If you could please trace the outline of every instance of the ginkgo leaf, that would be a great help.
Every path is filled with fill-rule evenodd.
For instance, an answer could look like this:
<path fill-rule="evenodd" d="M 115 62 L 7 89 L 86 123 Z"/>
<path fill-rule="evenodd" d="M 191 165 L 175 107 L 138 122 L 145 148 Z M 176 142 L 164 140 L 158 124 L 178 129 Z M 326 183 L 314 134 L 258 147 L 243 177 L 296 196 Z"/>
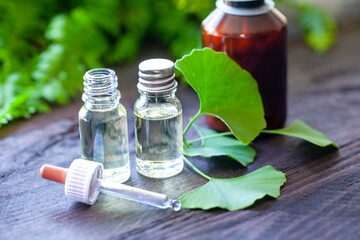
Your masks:
<path fill-rule="evenodd" d="M 286 181 L 285 174 L 280 171 L 275 170 L 273 167 L 268 165 L 261 168 L 249 174 L 234 178 L 226 179 L 210 178 L 209 182 L 195 190 L 180 197 L 179 199 L 183 208 L 190 209 L 197 209 L 197 208 L 206 210 L 214 208 L 221 208 L 233 211 L 243 209 L 252 205 L 255 201 L 264 197 L 267 195 L 276 198 L 280 195 L 280 188 Z"/>
<path fill-rule="evenodd" d="M 323 147 L 328 146 L 330 145 L 335 147 L 338 148 L 338 145 L 327 138 L 323 133 L 316 130 L 312 128 L 301 120 L 295 120 L 291 125 L 285 128 L 272 130 L 263 130 L 262 132 L 266 133 L 277 134 L 285 135 L 293 137 L 300 138 L 307 141 L 319 146 Z"/>
<path fill-rule="evenodd" d="M 216 52 L 208 48 L 197 50 L 193 50 L 189 55 L 185 55 L 182 59 L 176 61 L 176 67 L 182 74 L 192 88 L 197 92 L 200 102 L 199 114 L 206 114 L 215 116 L 223 120 L 231 130 L 236 138 L 246 144 L 252 141 L 266 125 L 264 114 L 263 105 L 256 81 L 252 76 L 224 53 Z"/>
<path fill-rule="evenodd" d="M 234 138 L 225 136 L 217 136 L 215 135 L 219 135 L 216 131 L 205 128 L 200 127 L 194 124 L 192 125 L 197 131 L 202 138 L 206 137 L 202 142 L 201 146 L 197 148 L 194 144 L 189 144 L 188 148 L 184 147 L 183 151 L 185 155 L 190 156 L 201 156 L 205 157 L 220 156 L 227 156 L 239 162 L 244 166 L 246 166 L 254 161 L 254 158 L 256 154 L 255 150 L 249 146 L 242 143 L 238 140 Z M 207 138 L 210 136 L 216 136 L 217 137 Z"/>

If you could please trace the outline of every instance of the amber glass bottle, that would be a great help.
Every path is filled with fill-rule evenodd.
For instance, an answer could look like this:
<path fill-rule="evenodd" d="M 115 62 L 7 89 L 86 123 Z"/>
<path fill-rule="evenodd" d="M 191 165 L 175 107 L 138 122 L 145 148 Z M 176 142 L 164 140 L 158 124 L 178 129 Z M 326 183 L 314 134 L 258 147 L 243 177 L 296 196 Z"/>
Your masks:
<path fill-rule="evenodd" d="M 260 93 L 263 101 L 268 129 L 280 128 L 284 125 L 286 118 L 286 103 L 287 53 L 286 34 L 287 20 L 274 6 L 273 1 L 263 0 L 228 1 L 222 0 L 216 2 L 217 8 L 202 22 L 202 30 L 203 46 L 208 47 L 214 50 L 224 52 L 239 64 L 243 68 L 252 74 L 258 83 Z M 207 116 L 207 122 L 210 127 L 219 131 L 224 131 L 228 130 L 227 126 L 220 120 L 211 116 Z"/>

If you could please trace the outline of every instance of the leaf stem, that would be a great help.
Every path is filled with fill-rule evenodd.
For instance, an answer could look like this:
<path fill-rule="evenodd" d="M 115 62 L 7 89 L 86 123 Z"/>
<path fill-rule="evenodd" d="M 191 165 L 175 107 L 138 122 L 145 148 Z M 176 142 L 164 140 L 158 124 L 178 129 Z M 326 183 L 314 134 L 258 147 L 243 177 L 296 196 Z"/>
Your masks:
<path fill-rule="evenodd" d="M 211 177 L 210 177 L 201 171 L 196 167 L 184 156 L 183 157 L 184 161 L 191 167 L 199 174 L 205 178 L 209 180 L 211 180 Z"/>
<path fill-rule="evenodd" d="M 189 144 L 200 141 L 207 139 L 213 138 L 221 136 L 229 136 L 234 134 L 231 132 L 225 132 L 223 133 L 222 133 L 211 135 L 206 136 L 194 139 L 191 140 L 187 142 Z"/>
<path fill-rule="evenodd" d="M 261 129 L 261 133 L 270 133 L 270 134 L 274 132 L 271 130 L 267 130 L 263 129 L 262 131 Z"/>
<path fill-rule="evenodd" d="M 200 111 L 196 113 L 196 114 L 190 121 L 186 127 L 183 133 L 183 142 L 186 147 L 189 147 L 187 142 L 185 136 L 187 132 L 191 126 L 195 121 L 201 114 Z"/>

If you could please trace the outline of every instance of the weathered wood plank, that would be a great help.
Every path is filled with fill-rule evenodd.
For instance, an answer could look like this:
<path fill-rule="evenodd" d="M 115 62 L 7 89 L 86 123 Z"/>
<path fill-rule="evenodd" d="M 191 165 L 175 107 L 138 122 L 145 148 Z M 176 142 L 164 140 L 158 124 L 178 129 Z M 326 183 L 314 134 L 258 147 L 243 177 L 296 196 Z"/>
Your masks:
<path fill-rule="evenodd" d="M 210 175 L 216 177 L 233 177 L 256 170 L 262 166 L 269 164 L 286 173 L 287 181 L 278 200 L 266 198 L 257 202 L 254 206 L 242 211 L 230 212 L 218 209 L 208 211 L 192 210 L 183 210 L 175 213 L 105 196 L 91 207 L 65 199 L 62 185 L 43 180 L 39 177 L 39 169 L 44 162 L 67 167 L 72 160 L 79 157 L 80 151 L 76 114 L 79 103 L 73 108 L 67 108 L 67 113 L 61 116 L 61 108 L 48 116 L 50 120 L 46 121 L 46 117 L 38 116 L 24 124 L 26 131 L 16 130 L 17 134 L 0 140 L 0 239 L 205 239 L 360 239 L 360 121 L 360 111 L 358 111 L 360 100 L 360 49 L 355 47 L 360 37 L 360 30 L 343 36 L 334 50 L 325 56 L 315 56 L 302 46 L 291 48 L 290 54 L 289 103 L 289 124 L 293 119 L 299 118 L 325 133 L 340 145 L 339 151 L 329 148 L 319 148 L 300 140 L 282 136 L 264 137 L 256 141 L 253 145 L 258 153 L 256 161 L 247 168 L 243 168 L 236 162 L 226 158 L 218 158 L 210 159 L 194 158 L 193 163 Z M 166 180 L 156 180 L 148 179 L 137 174 L 132 161 L 132 175 L 129 184 L 165 193 L 177 197 L 205 183 L 205 180 L 186 167 L 181 175 Z M 129 82 L 122 86 L 123 102 L 128 110 L 129 120 L 130 153 L 133 162 L 134 158 L 134 136 L 132 112 L 132 105 L 137 96 L 135 84 Z M 184 122 L 196 111 L 196 97 L 190 89 L 180 89 L 178 95 L 181 99 L 184 107 Z M 35 128 L 31 128 L 31 124 L 40 118 L 43 125 L 35 124 Z M 199 118 L 199 124 L 204 126 L 204 118 Z M 195 136 L 194 132 L 190 131 L 190 138 Z M 136 70 L 132 78 L 136 81 Z"/>

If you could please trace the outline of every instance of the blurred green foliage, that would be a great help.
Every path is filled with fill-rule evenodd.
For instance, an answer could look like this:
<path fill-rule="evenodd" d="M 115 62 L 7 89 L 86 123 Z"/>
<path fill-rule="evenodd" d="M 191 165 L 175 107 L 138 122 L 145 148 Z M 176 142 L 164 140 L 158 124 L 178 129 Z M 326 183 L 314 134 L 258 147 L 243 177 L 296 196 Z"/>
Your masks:
<path fill-rule="evenodd" d="M 214 9 L 214 0 L 87 0 L 0 0 L 0 127 L 13 119 L 22 117 L 29 118 L 34 112 L 45 112 L 50 110 L 50 103 L 65 104 L 78 95 L 82 87 L 82 77 L 86 69 L 94 68 L 135 59 L 138 54 L 141 44 L 149 40 L 166 46 L 173 55 L 178 58 L 193 49 L 201 46 L 200 22 Z M 299 10 L 299 25 L 304 32 L 307 43 L 319 52 L 325 51 L 332 45 L 335 31 L 335 24 L 332 18 L 324 12 L 310 5 L 299 4 L 294 0 L 282 2 Z"/>
<path fill-rule="evenodd" d="M 312 2 L 301 0 L 277 0 L 276 2 L 291 8 L 295 9 L 298 13 L 298 26 L 302 32 L 306 42 L 312 49 L 318 53 L 323 53 L 330 49 L 334 45 L 335 37 L 337 32 L 337 28 L 335 20 L 330 14 L 320 7 L 311 3 Z"/>

